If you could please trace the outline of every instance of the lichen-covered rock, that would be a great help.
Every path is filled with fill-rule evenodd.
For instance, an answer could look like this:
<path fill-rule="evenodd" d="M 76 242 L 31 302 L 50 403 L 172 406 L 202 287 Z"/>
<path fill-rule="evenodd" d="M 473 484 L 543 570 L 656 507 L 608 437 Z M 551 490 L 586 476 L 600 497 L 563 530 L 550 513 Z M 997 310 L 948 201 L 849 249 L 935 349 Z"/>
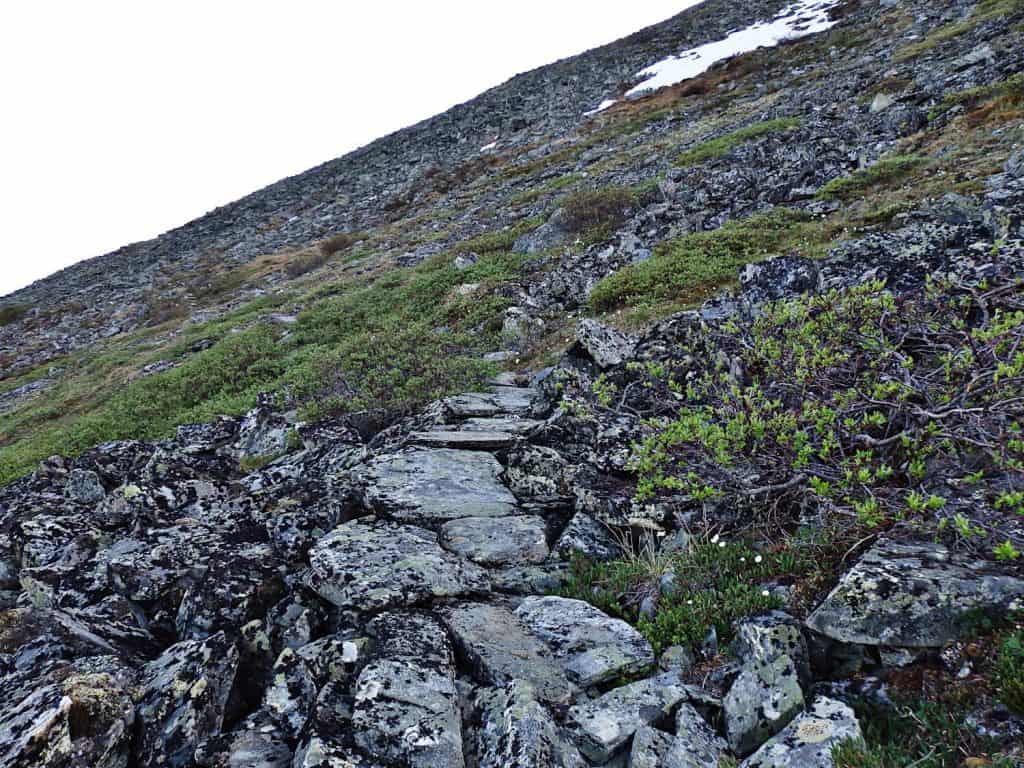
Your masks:
<path fill-rule="evenodd" d="M 862 738 L 860 727 L 852 709 L 844 703 L 818 696 L 807 711 L 792 721 L 788 727 L 768 742 L 741 764 L 741 768 L 833 768 L 834 764 L 831 754 L 834 747 L 848 740 Z"/>
<path fill-rule="evenodd" d="M 303 729 L 310 715 L 317 693 L 317 686 L 306 660 L 289 648 L 285 648 L 278 657 L 271 672 L 271 681 L 264 695 L 263 703 L 266 710 L 280 728 L 290 738 L 294 740 Z"/>
<path fill-rule="evenodd" d="M 566 703 L 577 691 L 550 650 L 541 640 L 529 633 L 514 614 L 498 606 L 480 603 L 464 603 L 443 611 L 444 621 L 454 637 L 461 656 L 466 660 L 480 682 L 501 687 L 515 679 L 529 683 L 539 700 L 551 703 Z"/>
<path fill-rule="evenodd" d="M 940 647 L 973 631 L 979 613 L 1005 615 L 1024 606 L 1024 580 L 1006 574 L 989 562 L 950 552 L 942 545 L 929 543 L 907 544 L 886 540 L 876 544 L 848 571 L 824 601 L 806 620 L 809 628 L 835 641 L 851 644 L 916 648 Z"/>
<path fill-rule="evenodd" d="M 651 646 L 639 632 L 626 622 L 611 617 L 588 603 L 563 597 L 527 597 L 516 610 L 516 616 L 529 632 L 543 640 L 551 649 L 556 658 L 561 660 L 570 679 L 585 688 L 624 676 L 632 676 L 653 667 L 655 659 Z"/>
<path fill-rule="evenodd" d="M 341 608 L 366 612 L 380 611 L 395 606 L 421 603 L 438 598 L 489 592 L 490 585 L 485 573 L 480 567 L 446 551 L 438 545 L 436 534 L 425 529 L 388 522 L 370 517 L 346 523 L 319 541 L 310 552 L 310 567 L 306 576 L 307 584 L 325 599 Z"/>
<path fill-rule="evenodd" d="M 501 689 L 480 689 L 475 702 L 481 723 L 476 739 L 480 760 L 480 768 L 585 768 L 586 762 L 574 747 L 566 740 L 550 714 L 538 700 L 531 686 L 522 680 L 514 680 Z"/>
<path fill-rule="evenodd" d="M 576 470 L 553 448 L 522 443 L 511 450 L 508 457 L 508 464 L 504 475 L 509 488 L 516 497 L 523 502 L 541 506 L 560 507 L 571 505 L 573 496 L 572 479 Z"/>
<path fill-rule="evenodd" d="M 732 750 L 741 755 L 749 754 L 756 749 L 767 739 L 784 728 L 788 723 L 804 707 L 804 698 L 795 664 L 790 657 L 783 655 L 767 660 L 757 660 L 744 664 L 723 701 L 726 737 Z"/>
<path fill-rule="evenodd" d="M 707 722 L 691 704 L 684 702 L 677 709 L 675 721 L 675 735 L 665 756 L 664 768 L 718 768 L 727 750 L 726 742 L 719 737 Z"/>
<path fill-rule="evenodd" d="M 248 717 L 233 730 L 213 737 L 205 742 L 196 750 L 195 761 L 197 768 L 292 768 L 293 753 L 286 735 L 262 709 Z"/>
<path fill-rule="evenodd" d="M 549 554 L 546 536 L 546 527 L 543 519 L 535 516 L 511 516 L 496 518 L 465 518 L 448 522 L 440 529 L 440 543 L 445 549 L 482 565 L 534 564 L 544 562 Z"/>
<path fill-rule="evenodd" d="M 368 508 L 382 515 L 404 522 L 433 526 L 455 519 L 467 517 L 495 517 L 513 515 L 516 511 L 516 499 L 500 481 L 501 466 L 489 453 L 446 449 L 428 450 L 424 449 L 379 456 L 359 470 L 360 479 L 365 485 L 365 502 Z"/>
<path fill-rule="evenodd" d="M 536 391 L 530 388 L 498 386 L 491 392 L 476 392 L 460 394 L 446 399 L 444 405 L 451 419 L 488 418 L 509 415 L 525 416 L 530 414 Z"/>
<path fill-rule="evenodd" d="M 412 768 L 463 768 L 464 762 L 460 713 L 452 651 L 447 635 L 436 619 L 423 615 L 386 614 L 375 620 L 371 629 L 377 636 L 380 644 L 378 658 L 370 662 L 361 672 L 356 686 L 353 722 L 356 743 L 367 756 L 386 764 L 408 766 Z"/>
<path fill-rule="evenodd" d="M 632 740 L 628 762 L 628 768 L 662 768 L 667 765 L 666 756 L 672 744 L 673 738 L 669 733 L 650 726 L 644 725 L 637 729 Z"/>
<path fill-rule="evenodd" d="M 635 339 L 613 328 L 604 325 L 593 319 L 584 319 L 579 322 L 576 329 L 576 343 L 575 350 L 588 357 L 601 369 L 605 369 L 620 365 L 631 355 L 636 345 Z"/>
<path fill-rule="evenodd" d="M 134 764 L 146 768 L 181 768 L 190 764 L 198 745 L 221 730 L 228 698 L 234 682 L 238 660 L 238 650 L 222 632 L 203 640 L 191 640 L 175 644 L 144 668 L 136 706 L 137 732 L 134 749 Z"/>
<path fill-rule="evenodd" d="M 577 704 L 570 708 L 568 718 L 573 727 L 581 750 L 585 756 L 598 763 L 606 762 L 622 749 L 640 727 L 668 720 L 679 703 L 686 701 L 691 697 L 690 687 L 683 684 L 675 673 L 665 673 L 658 676 L 633 683 L 614 689 L 596 699 Z"/>
<path fill-rule="evenodd" d="M 66 493 L 73 501 L 86 505 L 99 503 L 105 496 L 106 492 L 98 474 L 90 470 L 82 469 L 74 469 L 69 473 L 66 485 Z"/>
<path fill-rule="evenodd" d="M 622 552 L 622 548 L 607 526 L 585 513 L 577 513 L 570 521 L 556 543 L 555 548 L 558 553 L 569 560 L 573 554 L 580 554 L 593 561 L 606 561 L 618 557 Z"/>

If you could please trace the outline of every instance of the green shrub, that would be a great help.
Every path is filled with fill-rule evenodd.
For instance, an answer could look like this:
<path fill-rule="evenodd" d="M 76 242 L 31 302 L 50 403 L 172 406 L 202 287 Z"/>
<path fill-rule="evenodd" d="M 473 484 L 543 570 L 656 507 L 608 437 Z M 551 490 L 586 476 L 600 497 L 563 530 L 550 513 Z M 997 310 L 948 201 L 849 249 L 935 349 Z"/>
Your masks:
<path fill-rule="evenodd" d="M 10 325 L 18 321 L 27 313 L 28 309 L 26 305 L 15 304 L 13 305 L 7 305 L 0 307 L 0 327 Z"/>
<path fill-rule="evenodd" d="M 324 240 L 319 244 L 318 249 L 325 260 L 338 253 L 347 250 L 358 241 L 359 237 L 351 233 L 339 233 Z"/>
<path fill-rule="evenodd" d="M 675 161 L 677 165 L 686 166 L 695 164 L 727 155 L 732 149 L 748 141 L 768 135 L 792 130 L 800 126 L 800 120 L 796 118 L 780 118 L 753 124 L 716 138 L 704 142 L 695 147 L 680 154 Z"/>
<path fill-rule="evenodd" d="M 1024 631 L 1017 631 L 1005 639 L 1001 645 L 996 664 L 996 673 L 1000 700 L 1010 709 L 1020 715 L 1024 715 Z"/>
<path fill-rule="evenodd" d="M 337 252 L 329 249 L 325 250 L 323 244 L 318 251 L 302 251 L 292 256 L 285 265 L 286 274 L 291 278 L 295 278 L 312 271 L 327 263 L 331 258 L 333 254 Z"/>
<path fill-rule="evenodd" d="M 712 540 L 695 543 L 688 552 L 663 555 L 654 553 L 653 545 L 645 544 L 643 552 L 605 563 L 593 563 L 581 558 L 574 559 L 567 582 L 561 591 L 561 595 L 590 602 L 608 613 L 634 623 L 658 654 L 671 645 L 698 646 L 713 626 L 723 645 L 733 637 L 733 625 L 737 620 L 780 605 L 776 598 L 766 593 L 761 584 L 779 576 L 793 577 L 815 566 L 808 550 L 795 547 L 784 551 L 759 553 L 741 541 L 727 542 L 716 537 Z M 669 596 L 661 595 L 654 618 L 639 617 L 638 608 L 643 597 L 657 593 L 658 579 L 669 570 L 675 574 L 677 589 Z"/>
<path fill-rule="evenodd" d="M 589 240 L 598 240 L 608 236 L 617 228 L 622 225 L 637 204 L 636 192 L 632 188 L 618 187 L 610 187 L 602 189 L 580 191 L 567 195 L 562 202 L 562 209 L 564 213 L 564 226 L 570 233 L 582 236 Z"/>
<path fill-rule="evenodd" d="M 902 155 L 883 158 L 867 168 L 861 169 L 848 176 L 836 178 L 823 185 L 816 195 L 822 199 L 848 199 L 869 189 L 899 179 L 916 168 L 923 162 L 922 158 L 911 155 Z"/>

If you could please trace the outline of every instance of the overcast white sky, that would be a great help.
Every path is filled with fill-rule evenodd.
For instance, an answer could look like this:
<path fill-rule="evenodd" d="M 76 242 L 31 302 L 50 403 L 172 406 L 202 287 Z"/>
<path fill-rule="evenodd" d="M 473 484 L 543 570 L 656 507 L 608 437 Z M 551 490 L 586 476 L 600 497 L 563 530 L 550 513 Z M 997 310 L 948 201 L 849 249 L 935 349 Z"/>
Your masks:
<path fill-rule="evenodd" d="M 640 0 L 632 2 L 595 2 L 591 0 L 435 0 L 431 2 L 329 0 L 178 0 L 172 3 L 131 0 L 33 0 L 0 3 L 0 296 L 70 264 L 158 234 L 286 176 L 295 174 L 470 98 L 516 74 L 618 38 L 677 13 L 699 0 Z"/>

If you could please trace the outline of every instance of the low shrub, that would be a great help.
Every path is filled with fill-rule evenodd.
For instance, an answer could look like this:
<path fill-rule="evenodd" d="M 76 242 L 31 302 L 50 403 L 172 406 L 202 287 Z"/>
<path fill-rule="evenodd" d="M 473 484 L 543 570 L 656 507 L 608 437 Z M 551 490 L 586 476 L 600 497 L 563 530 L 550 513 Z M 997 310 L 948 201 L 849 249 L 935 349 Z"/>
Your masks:
<path fill-rule="evenodd" d="M 0 306 L 0 327 L 10 325 L 20 320 L 28 312 L 28 306 L 19 304 Z"/>
<path fill-rule="evenodd" d="M 686 166 L 725 156 L 734 148 L 748 141 L 768 135 L 779 133 L 795 129 L 800 126 L 800 120 L 796 118 L 780 118 L 753 124 L 716 138 L 704 142 L 695 147 L 680 154 L 676 159 L 676 165 Z"/>
<path fill-rule="evenodd" d="M 328 258 L 338 253 L 348 249 L 358 241 L 358 237 L 351 233 L 339 233 L 320 242 L 318 248 L 320 253 L 323 257 Z"/>
<path fill-rule="evenodd" d="M 622 187 L 610 187 L 596 190 L 584 190 L 567 195 L 561 204 L 564 215 L 563 225 L 571 233 L 595 240 L 607 235 L 623 224 L 637 204 L 637 197 L 634 189 Z"/>
<path fill-rule="evenodd" d="M 292 256 L 285 265 L 285 273 L 292 278 L 297 278 L 326 264 L 337 251 L 325 249 L 322 243 L 318 251 L 301 251 Z"/>
<path fill-rule="evenodd" d="M 909 172 L 920 166 L 924 159 L 914 155 L 900 155 L 882 158 L 869 167 L 858 170 L 848 176 L 833 179 L 820 188 L 817 195 L 820 199 L 835 199 L 846 200 L 862 193 L 866 190 L 887 183 L 899 180 Z"/>

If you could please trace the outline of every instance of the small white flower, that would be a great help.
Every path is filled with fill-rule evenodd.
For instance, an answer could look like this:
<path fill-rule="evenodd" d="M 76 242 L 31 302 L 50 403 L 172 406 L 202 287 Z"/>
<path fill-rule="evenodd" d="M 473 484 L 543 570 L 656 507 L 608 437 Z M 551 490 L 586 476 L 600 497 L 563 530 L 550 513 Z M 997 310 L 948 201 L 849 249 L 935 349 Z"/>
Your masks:
<path fill-rule="evenodd" d="M 715 534 L 710 540 L 713 544 L 718 542 L 720 537 L 719 534 Z"/>
<path fill-rule="evenodd" d="M 763 561 L 763 557 L 761 555 L 757 555 L 754 559 L 755 563 L 759 564 Z"/>
<path fill-rule="evenodd" d="M 686 604 L 689 605 L 693 605 L 693 600 L 691 599 L 689 600 L 687 600 Z"/>
<path fill-rule="evenodd" d="M 745 557 L 741 557 L 740 560 L 741 563 L 745 563 L 746 562 L 746 558 Z"/>
<path fill-rule="evenodd" d="M 719 548 L 725 548 L 726 546 L 726 542 L 724 541 L 720 541 L 718 544 Z"/>
<path fill-rule="evenodd" d="M 764 597 L 768 597 L 771 595 L 770 594 L 769 590 L 762 590 L 761 595 Z"/>

